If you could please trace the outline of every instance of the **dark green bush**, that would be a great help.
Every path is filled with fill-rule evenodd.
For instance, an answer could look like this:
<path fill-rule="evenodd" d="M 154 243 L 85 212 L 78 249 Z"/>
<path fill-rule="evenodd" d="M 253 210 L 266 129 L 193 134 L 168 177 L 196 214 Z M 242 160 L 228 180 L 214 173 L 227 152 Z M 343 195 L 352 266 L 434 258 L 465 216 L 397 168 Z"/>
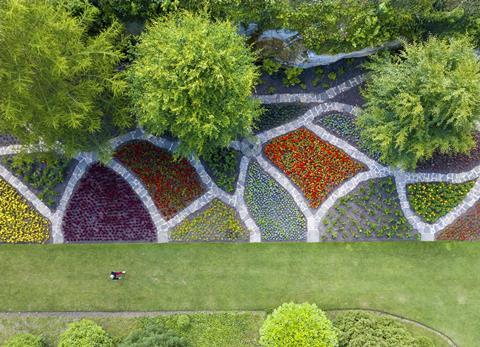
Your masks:
<path fill-rule="evenodd" d="M 399 322 L 391 318 L 379 316 L 367 312 L 354 311 L 341 314 L 334 321 L 334 326 L 338 329 L 339 347 L 385 346 L 406 347 L 434 347 L 433 341 L 426 337 L 416 338 Z"/>
<path fill-rule="evenodd" d="M 33 335 L 28 333 L 21 333 L 23 334 L 19 334 L 15 335 L 5 342 L 4 347 L 45 347 L 46 345 L 42 337 Z"/>
<path fill-rule="evenodd" d="M 66 331 L 60 336 L 59 340 L 58 347 L 113 347 L 113 340 L 105 331 L 101 326 L 90 320 L 82 319 L 82 320 L 70 323 Z"/>
<path fill-rule="evenodd" d="M 176 333 L 171 330 L 166 329 L 162 323 L 151 320 L 145 320 L 143 323 L 143 327 L 134 331 L 128 335 L 119 347 L 187 347 L 189 345 L 185 338 L 177 336 Z"/>
<path fill-rule="evenodd" d="M 373 150 L 381 153 L 383 162 L 406 169 L 414 169 L 420 160 L 428 160 L 437 152 L 444 154 L 468 153 L 476 144 L 474 136 L 476 123 L 480 118 L 480 64 L 468 39 L 462 38 L 443 40 L 432 37 L 424 44 L 407 44 L 400 56 L 389 56 L 376 60 L 367 66 L 371 71 L 371 77 L 364 94 L 367 104 L 356 122 L 362 129 L 362 138 L 371 144 Z"/>
<path fill-rule="evenodd" d="M 238 176 L 238 170 L 240 158 L 240 153 L 233 149 L 229 148 L 221 148 L 217 149 L 213 149 L 210 153 L 208 153 L 201 158 L 205 165 L 207 171 L 212 175 L 215 182 L 219 187 L 229 193 L 234 193 Z"/>

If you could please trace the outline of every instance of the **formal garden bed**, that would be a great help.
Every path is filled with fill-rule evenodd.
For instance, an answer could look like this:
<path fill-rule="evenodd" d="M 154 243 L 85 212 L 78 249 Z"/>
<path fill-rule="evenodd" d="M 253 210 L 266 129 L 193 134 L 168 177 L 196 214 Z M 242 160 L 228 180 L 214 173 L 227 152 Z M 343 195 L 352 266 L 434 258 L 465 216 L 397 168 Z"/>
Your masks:
<path fill-rule="evenodd" d="M 42 243 L 48 241 L 50 237 L 50 224 L 48 220 L 37 212 L 25 198 L 21 195 L 10 185 L 2 179 L 0 179 L 0 243 Z"/>
<path fill-rule="evenodd" d="M 24 154 L 10 155 L 2 157 L 1 161 L 8 169 L 25 183 L 37 196 L 41 200 L 50 208 L 55 209 L 58 205 L 69 180 L 78 162 L 76 159 L 68 159 L 63 156 L 52 153 L 33 153 L 29 154 Z"/>
<path fill-rule="evenodd" d="M 19 144 L 19 141 L 14 137 L 10 135 L 4 134 L 0 134 L 0 146 L 6 146 Z"/>
<path fill-rule="evenodd" d="M 321 93 L 365 72 L 362 66 L 366 59 L 362 58 L 352 58 L 350 59 L 344 59 L 329 65 L 312 68 L 303 69 L 294 67 L 282 67 L 271 60 L 263 61 L 260 83 L 256 87 L 255 94 L 261 95 L 266 94 L 289 93 Z"/>
<path fill-rule="evenodd" d="M 207 172 L 217 185 L 219 187 L 228 193 L 233 194 L 235 191 L 239 173 L 239 169 L 242 153 L 236 150 L 231 148 L 224 148 L 220 149 L 217 149 L 212 152 L 202 156 L 201 160 Z"/>
<path fill-rule="evenodd" d="M 474 187 L 475 181 L 470 181 L 458 184 L 443 182 L 422 182 L 407 185 L 407 196 L 413 211 L 414 210 L 426 223 L 433 223 L 447 214 L 461 203 L 470 190 Z"/>
<path fill-rule="evenodd" d="M 480 132 L 475 132 L 475 138 L 476 145 L 468 154 L 446 155 L 448 154 L 435 153 L 432 158 L 426 161 L 420 162 L 416 169 L 417 172 L 426 172 L 449 173 L 457 173 L 469 171 L 480 165 Z"/>
<path fill-rule="evenodd" d="M 255 221 L 261 232 L 261 238 L 265 241 L 300 241 L 306 239 L 306 220 L 293 199 L 290 194 L 262 169 L 257 162 L 251 162 L 248 168 L 245 187 L 245 201 L 249 211 Z"/>
<path fill-rule="evenodd" d="M 148 212 L 140 199 L 124 179 L 112 170 L 99 164 L 94 164 L 88 170 L 77 185 L 67 207 L 63 221 L 63 230 L 65 242 L 81 242 L 136 241 L 157 241 L 156 230 Z"/>
<path fill-rule="evenodd" d="M 267 144 L 264 149 L 265 155 L 297 185 L 301 189 L 312 208 L 318 208 L 323 201 L 327 198 L 328 194 L 345 181 L 354 176 L 358 173 L 366 170 L 366 166 L 354 160 L 343 151 L 334 146 L 329 143 L 322 140 L 309 130 L 304 128 L 299 129 L 274 139 Z"/>
<path fill-rule="evenodd" d="M 403 214 L 393 178 L 388 176 L 387 178 L 375 179 L 361 183 L 353 192 L 346 196 L 339 199 L 329 211 L 322 221 L 321 228 L 321 237 L 323 241 L 379 241 L 402 240 L 412 240 L 419 239 L 419 234 L 415 232 Z"/>
<path fill-rule="evenodd" d="M 451 224 L 442 231 L 436 236 L 436 240 L 446 240 L 469 241 L 475 241 L 480 240 L 480 202 L 478 202 L 463 214 L 459 217 Z"/>
<path fill-rule="evenodd" d="M 336 96 L 332 99 L 330 100 L 333 102 L 337 102 L 354 106 L 361 107 L 365 106 L 366 101 L 362 93 L 361 89 L 365 87 L 365 83 L 360 85 L 356 86 Z"/>
<path fill-rule="evenodd" d="M 118 160 L 138 176 L 150 194 L 160 212 L 165 219 L 170 219 L 186 207 L 205 192 L 199 177 L 195 170 L 188 160 L 182 158 L 175 160 L 172 155 L 166 150 L 159 148 L 151 143 L 146 141 L 135 141 L 122 145 L 116 152 L 114 157 Z"/>
<path fill-rule="evenodd" d="M 263 105 L 264 111 L 257 121 L 256 119 L 254 133 L 259 133 L 285 124 L 298 118 L 302 116 L 310 109 L 318 104 L 312 103 L 279 103 L 275 104 L 269 104 Z"/>
<path fill-rule="evenodd" d="M 189 217 L 179 225 L 172 229 L 170 233 L 170 240 L 175 241 L 191 242 L 200 241 L 249 241 L 249 231 L 244 227 L 235 210 L 216 198 L 209 204 Z"/>
<path fill-rule="evenodd" d="M 356 124 L 356 118 L 353 114 L 342 112 L 328 112 L 315 118 L 314 123 L 321 126 L 334 135 L 344 140 L 375 160 L 380 161 L 380 154 L 371 149 L 368 143 L 360 137 L 360 130 Z"/>

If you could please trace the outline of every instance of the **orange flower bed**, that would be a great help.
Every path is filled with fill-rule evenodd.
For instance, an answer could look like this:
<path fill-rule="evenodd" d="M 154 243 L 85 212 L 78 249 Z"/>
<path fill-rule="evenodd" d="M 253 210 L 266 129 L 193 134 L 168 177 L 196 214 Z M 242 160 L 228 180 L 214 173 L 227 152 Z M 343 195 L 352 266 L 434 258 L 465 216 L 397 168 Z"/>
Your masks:
<path fill-rule="evenodd" d="M 266 145 L 264 151 L 267 157 L 278 167 L 301 189 L 312 208 L 318 208 L 327 197 L 329 193 L 346 180 L 367 168 L 364 165 L 354 160 L 341 150 L 334 146 L 320 139 L 314 133 L 304 128 L 292 132 L 274 139 Z"/>

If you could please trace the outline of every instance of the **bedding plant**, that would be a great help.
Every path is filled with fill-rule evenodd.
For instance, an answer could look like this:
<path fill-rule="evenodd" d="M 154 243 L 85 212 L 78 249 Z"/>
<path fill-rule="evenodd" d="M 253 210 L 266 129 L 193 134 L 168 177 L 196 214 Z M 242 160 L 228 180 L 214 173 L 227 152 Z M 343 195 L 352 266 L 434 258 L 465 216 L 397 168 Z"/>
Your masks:
<path fill-rule="evenodd" d="M 410 203 L 414 211 L 427 223 L 433 223 L 450 212 L 453 209 L 463 200 L 469 191 L 473 188 L 475 181 L 469 181 L 464 183 L 456 184 L 444 182 L 424 182 L 407 185 L 407 195 Z"/>
<path fill-rule="evenodd" d="M 305 218 L 297 206 L 291 195 L 261 168 L 257 162 L 253 161 L 249 165 L 247 173 L 244 198 L 250 213 L 260 230 L 263 241 L 298 241 L 306 239 L 306 222 Z"/>
<path fill-rule="evenodd" d="M 255 133 L 258 133 L 277 127 L 294 120 L 299 117 L 304 115 L 309 109 L 313 108 L 317 104 L 309 103 L 311 104 L 293 103 L 280 103 L 276 104 L 269 104 L 263 105 L 264 111 L 261 115 L 255 122 Z"/>
<path fill-rule="evenodd" d="M 136 174 L 146 187 L 156 205 L 165 219 L 170 219 L 180 211 L 186 207 L 194 200 L 204 193 L 204 189 L 195 170 L 191 165 L 188 160 L 182 158 L 177 160 L 167 151 L 158 147 L 147 141 L 133 141 L 120 147 L 115 154 L 115 158 Z"/>
<path fill-rule="evenodd" d="M 94 164 L 89 169 L 78 184 L 67 207 L 63 222 L 64 237 L 66 242 L 115 241 L 156 241 L 156 230 L 148 212 L 140 199 L 126 181 L 112 170 L 99 164 Z"/>
<path fill-rule="evenodd" d="M 401 209 L 394 180 L 391 176 L 386 178 L 376 179 L 360 183 L 358 187 L 351 193 L 339 199 L 328 212 L 322 221 L 320 228 L 323 241 L 376 241 L 399 240 L 412 240 L 418 238 L 419 234 L 415 232 L 405 217 Z"/>
<path fill-rule="evenodd" d="M 0 242 L 9 243 L 42 243 L 49 239 L 49 223 L 47 219 L 42 216 L 35 210 L 28 203 L 13 187 L 0 178 Z"/>
<path fill-rule="evenodd" d="M 198 212 L 192 217 L 183 222 L 172 230 L 170 238 L 175 241 L 247 241 L 249 238 L 249 233 L 240 221 L 236 213 L 233 209 L 216 198 L 205 209 Z"/>
<path fill-rule="evenodd" d="M 346 153 L 334 146 L 320 139 L 312 132 L 304 128 L 299 129 L 274 139 L 265 146 L 265 155 L 278 167 L 301 189 L 312 208 L 318 208 L 320 205 L 334 189 L 348 179 L 365 170 L 366 166 L 349 157 Z"/>
<path fill-rule="evenodd" d="M 451 224 L 440 233 L 436 237 L 437 240 L 450 240 L 467 241 L 480 240 L 480 202 L 477 202 L 474 206 L 469 209 Z"/>

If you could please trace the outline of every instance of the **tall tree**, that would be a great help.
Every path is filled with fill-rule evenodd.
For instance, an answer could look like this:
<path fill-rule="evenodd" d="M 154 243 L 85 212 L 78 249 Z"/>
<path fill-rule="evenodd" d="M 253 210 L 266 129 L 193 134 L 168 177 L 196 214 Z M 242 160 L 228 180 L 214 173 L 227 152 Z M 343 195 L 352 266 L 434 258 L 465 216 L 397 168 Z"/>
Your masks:
<path fill-rule="evenodd" d="M 237 34 L 236 29 L 228 22 L 211 22 L 204 17 L 185 12 L 155 21 L 142 36 L 137 51 L 138 57 L 129 70 L 128 77 L 130 84 L 129 92 L 133 101 L 133 106 L 141 124 L 153 134 L 160 135 L 167 131 L 180 139 L 179 153 L 185 155 L 194 152 L 201 155 L 216 147 L 225 147 L 235 138 L 247 135 L 251 132 L 252 122 L 260 112 L 259 103 L 251 97 L 255 81 L 259 75 L 253 63 L 255 58 L 245 43 L 245 38 Z"/>
<path fill-rule="evenodd" d="M 476 122 L 480 120 L 480 64 L 468 39 L 462 38 L 443 40 L 432 37 L 424 44 L 407 44 L 404 51 L 399 57 L 389 57 L 377 60 L 369 65 L 371 76 L 365 94 L 367 105 L 358 120 L 364 139 L 372 144 L 373 149 L 381 153 L 384 161 L 398 167 L 414 170 L 418 161 L 430 159 L 435 152 L 447 154 L 466 153 L 475 145 L 474 134 Z"/>
<path fill-rule="evenodd" d="M 114 42 L 118 37 L 120 29 L 118 24 L 113 25 L 95 37 L 89 37 L 87 33 L 88 20 L 80 17 L 73 18 L 62 6 L 54 6 L 50 0 L 3 0 L 0 4 L 0 131 L 14 135 L 24 144 L 34 145 L 40 143 L 49 149 L 62 150 L 68 155 L 74 155 L 77 151 L 89 149 L 98 144 L 101 131 L 105 124 L 123 126 L 130 120 L 123 107 L 122 96 L 125 90 L 125 84 L 115 72 L 116 68 L 122 57 L 121 52 L 115 48 Z"/>

